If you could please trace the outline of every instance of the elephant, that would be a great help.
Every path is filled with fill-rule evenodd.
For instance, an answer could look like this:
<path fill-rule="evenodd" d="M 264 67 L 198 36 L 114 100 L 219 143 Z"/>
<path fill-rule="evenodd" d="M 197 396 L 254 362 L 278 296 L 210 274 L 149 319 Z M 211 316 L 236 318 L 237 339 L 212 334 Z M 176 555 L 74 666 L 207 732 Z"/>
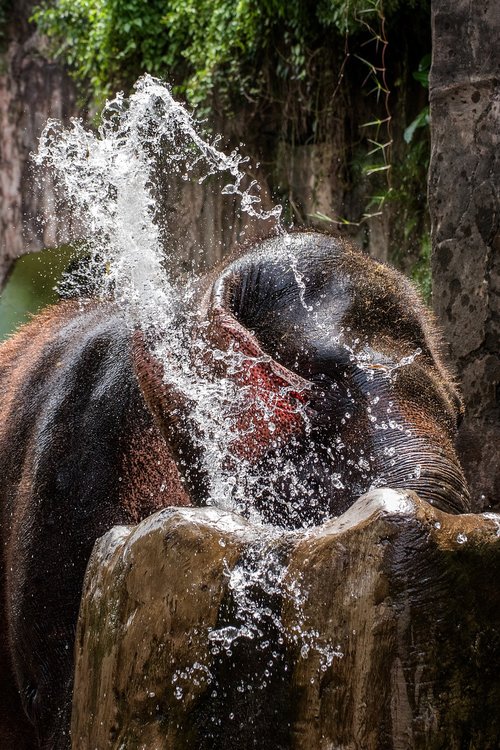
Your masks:
<path fill-rule="evenodd" d="M 304 430 L 304 420 L 294 420 L 302 434 L 290 435 L 290 407 L 278 409 L 274 423 L 280 426 L 285 438 L 275 449 L 277 433 L 263 438 L 264 451 L 256 449 L 266 423 L 246 437 L 246 449 L 260 465 L 257 475 L 265 477 L 272 465 L 283 466 L 290 458 L 300 468 L 304 479 L 298 492 L 298 508 L 289 508 L 296 474 L 289 472 L 277 477 L 278 488 L 259 487 L 256 500 L 273 522 L 295 525 L 305 516 L 315 523 L 345 511 L 359 495 L 377 485 L 415 490 L 421 497 L 445 512 L 465 512 L 470 509 L 469 493 L 454 446 L 457 428 L 463 416 L 463 405 L 457 387 L 443 360 L 438 328 L 410 282 L 402 274 L 360 253 L 346 240 L 314 232 L 299 232 L 262 241 L 249 253 L 227 265 L 213 284 L 203 314 L 211 318 L 214 342 L 225 341 L 226 348 L 235 339 L 258 363 L 249 372 L 267 381 L 264 389 L 276 390 L 278 383 L 288 384 L 289 392 L 305 404 L 308 428 Z M 273 503 L 265 508 L 271 494 Z M 288 418 L 280 425 L 280 415 Z M 271 363 L 258 362 L 268 357 Z"/>
<path fill-rule="evenodd" d="M 203 365 L 216 377 L 230 379 L 245 396 L 233 423 L 224 469 L 243 483 L 265 521 L 292 527 L 316 523 L 345 511 L 361 493 L 375 486 L 410 488 L 445 512 L 457 513 L 469 511 L 469 495 L 454 448 L 455 431 L 463 410 L 458 391 L 441 357 L 438 331 L 411 284 L 396 271 L 367 257 L 342 238 L 308 230 L 265 238 L 199 281 L 191 318 L 192 336 L 206 343 Z M 82 583 L 94 541 L 115 525 L 134 524 L 162 507 L 206 504 L 208 465 L 201 459 L 202 442 L 189 399 L 169 379 L 144 333 L 132 327 L 124 311 L 110 299 L 82 298 L 63 300 L 39 314 L 0 347 L 0 532 L 2 543 L 0 673 L 0 746 L 23 749 L 65 750 L 69 747 L 74 643 Z M 187 355 L 193 368 L 199 367 L 199 347 Z"/>

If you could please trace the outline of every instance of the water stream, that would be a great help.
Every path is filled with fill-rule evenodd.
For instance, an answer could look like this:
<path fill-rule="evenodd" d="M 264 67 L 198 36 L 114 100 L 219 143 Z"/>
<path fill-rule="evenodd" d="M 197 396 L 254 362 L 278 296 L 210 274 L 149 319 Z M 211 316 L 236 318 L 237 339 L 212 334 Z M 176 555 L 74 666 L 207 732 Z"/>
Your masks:
<path fill-rule="evenodd" d="M 286 581 L 286 568 L 274 554 L 273 539 L 287 532 L 264 523 L 259 511 L 247 501 L 263 487 L 273 496 L 275 481 L 272 473 L 288 475 L 289 496 L 286 502 L 297 507 L 296 528 L 307 528 L 308 522 L 299 515 L 304 493 L 312 493 L 292 462 L 278 453 L 268 477 L 259 476 L 248 460 L 241 456 L 237 470 L 229 457 L 237 435 L 239 414 L 247 407 L 248 389 L 240 387 L 234 375 L 247 366 L 249 357 L 230 348 L 228 352 L 208 349 L 203 336 L 192 333 L 197 328 L 190 312 L 195 282 L 178 285 L 169 277 L 165 248 L 168 244 L 169 227 L 156 222 L 155 179 L 158 167 L 173 180 L 203 180 L 214 174 L 228 175 L 222 194 L 238 198 L 240 210 L 256 221 L 271 221 L 286 246 L 287 233 L 280 223 L 281 206 L 264 211 L 256 181 L 249 181 L 244 168 L 248 160 L 236 151 L 226 155 L 218 147 L 219 139 L 205 137 L 196 121 L 172 96 L 168 86 L 147 75 L 140 79 L 129 99 L 120 94 L 106 104 L 97 133 L 75 119 L 67 130 L 54 120 L 46 123 L 35 162 L 53 171 L 65 201 L 86 228 L 85 253 L 89 254 L 88 274 L 99 295 L 116 300 L 130 324 L 143 330 L 155 355 L 163 365 L 166 382 L 189 399 L 199 435 L 199 448 L 208 481 L 208 503 L 222 509 L 245 513 L 254 523 L 263 525 L 262 543 L 255 544 L 244 560 L 226 574 L 236 607 L 235 623 L 211 631 L 212 648 L 229 651 L 237 640 L 248 639 L 257 642 L 264 637 L 263 619 L 272 618 L 275 631 L 280 629 L 279 616 L 259 608 L 251 591 L 257 586 L 266 594 L 291 597 L 299 613 L 306 593 L 297 580 L 292 588 Z M 312 648 L 318 650 L 322 669 L 342 654 L 337 643 L 321 643 L 305 622 L 295 633 L 304 659 Z M 300 291 L 300 300 L 308 314 L 315 314 L 306 301 L 304 279 L 291 253 L 290 266 Z M 370 353 L 361 348 L 357 351 L 346 343 L 346 348 L 362 369 L 369 363 Z M 268 401 L 253 404 L 273 431 L 273 410 Z M 226 376 L 214 375 L 214 362 L 224 358 Z M 196 662 L 192 669 L 197 673 L 209 668 Z M 182 699 L 180 681 L 173 688 Z M 331 449 L 341 452 L 344 446 L 339 442 Z M 193 359 L 207 366 L 192 367 Z M 334 474 L 331 481 L 341 483 L 340 476 Z M 275 494 L 272 502 L 284 502 Z M 360 456 L 368 469 L 367 457 Z"/>
<path fill-rule="evenodd" d="M 35 163 L 51 168 L 63 198 L 85 228 L 87 237 L 82 251 L 88 255 L 88 282 L 104 298 L 113 297 L 134 328 L 139 327 L 150 339 L 150 345 L 163 367 L 166 381 L 187 397 L 193 405 L 192 417 L 200 437 L 200 449 L 209 483 L 208 503 L 226 507 L 235 490 L 234 472 L 224 471 L 239 404 L 245 396 L 235 385 L 234 378 L 214 377 L 209 367 L 193 369 L 188 352 L 194 352 L 199 362 L 206 353 L 211 359 L 233 356 L 227 367 L 229 376 L 242 366 L 242 356 L 214 351 L 206 352 L 207 347 L 201 336 L 193 336 L 193 321 L 189 319 L 189 302 L 194 289 L 191 283 L 181 286 L 174 284 L 169 275 L 165 247 L 169 246 L 169 225 L 160 229 L 155 219 L 155 174 L 158 166 L 174 180 L 198 179 L 198 183 L 219 172 L 229 179 L 221 193 L 238 197 L 240 210 L 257 221 L 274 220 L 277 232 L 282 231 L 280 224 L 281 206 L 266 211 L 262 208 L 258 185 L 255 180 L 249 182 L 243 168 L 248 159 L 234 150 L 228 156 L 217 148 L 218 139 L 203 137 L 192 116 L 172 97 L 169 87 L 147 74 L 137 82 L 134 92 L 127 100 L 121 93 L 105 105 L 97 132 L 87 129 L 81 120 L 73 120 L 70 128 L 64 129 L 57 121 L 49 121 L 42 134 Z M 87 282 L 80 275 L 75 284 Z"/>

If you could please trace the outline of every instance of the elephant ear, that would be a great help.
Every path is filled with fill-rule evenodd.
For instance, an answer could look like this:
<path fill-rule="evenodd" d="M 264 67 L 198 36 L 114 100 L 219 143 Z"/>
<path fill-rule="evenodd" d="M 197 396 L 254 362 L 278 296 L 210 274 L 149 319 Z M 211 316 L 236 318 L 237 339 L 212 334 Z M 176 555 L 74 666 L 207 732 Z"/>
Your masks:
<path fill-rule="evenodd" d="M 165 380 L 163 367 L 150 351 L 142 333 L 136 329 L 132 338 L 132 354 L 134 369 L 140 389 L 146 405 L 153 417 L 170 450 L 193 503 L 201 506 L 206 501 L 208 486 L 206 474 L 201 465 L 201 438 L 191 416 L 193 412 L 191 403 L 179 390 Z"/>
<path fill-rule="evenodd" d="M 208 307 L 209 328 L 208 337 L 211 346 L 219 350 L 236 353 L 236 367 L 233 358 L 225 361 L 231 364 L 224 374 L 242 387 L 244 396 L 236 418 L 235 432 L 236 436 L 231 448 L 235 457 L 256 461 L 270 450 L 305 432 L 307 427 L 306 410 L 311 383 L 274 360 L 264 349 L 255 334 L 240 322 L 235 313 L 239 306 L 239 294 L 242 282 L 241 273 L 230 268 L 217 279 L 213 286 Z"/>

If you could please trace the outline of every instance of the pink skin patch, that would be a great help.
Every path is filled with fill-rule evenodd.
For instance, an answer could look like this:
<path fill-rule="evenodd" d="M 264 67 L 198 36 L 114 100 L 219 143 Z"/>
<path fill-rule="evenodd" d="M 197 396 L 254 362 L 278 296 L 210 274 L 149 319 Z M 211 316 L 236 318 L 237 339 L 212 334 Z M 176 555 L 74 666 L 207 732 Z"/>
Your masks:
<path fill-rule="evenodd" d="M 219 346 L 227 349 L 232 345 L 234 351 L 249 356 L 242 361 L 240 370 L 233 376 L 238 385 L 246 390 L 245 405 L 237 416 L 236 425 L 237 436 L 232 445 L 235 457 L 256 461 L 266 453 L 271 445 L 285 442 L 294 435 L 304 432 L 305 427 L 303 408 L 308 402 L 307 391 L 310 387 L 308 382 L 270 358 L 261 348 L 255 336 L 238 323 L 235 318 L 220 307 L 213 309 L 213 332 Z"/>

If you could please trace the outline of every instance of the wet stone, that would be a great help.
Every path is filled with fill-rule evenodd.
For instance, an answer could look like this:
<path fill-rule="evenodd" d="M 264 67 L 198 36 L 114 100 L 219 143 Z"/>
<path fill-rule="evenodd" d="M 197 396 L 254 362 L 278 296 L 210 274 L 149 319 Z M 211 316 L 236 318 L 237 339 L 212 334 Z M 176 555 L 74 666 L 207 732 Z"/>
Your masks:
<path fill-rule="evenodd" d="M 73 748 L 143 748 L 147 750 L 253 748 L 373 750 L 404 748 L 494 748 L 500 735 L 500 590 L 500 516 L 493 514 L 452 516 L 439 511 L 410 492 L 381 489 L 364 495 L 343 515 L 307 531 L 285 533 L 252 524 L 234 514 L 214 509 L 164 509 L 138 525 L 111 531 L 97 542 L 87 571 L 78 627 L 72 732 Z"/>

